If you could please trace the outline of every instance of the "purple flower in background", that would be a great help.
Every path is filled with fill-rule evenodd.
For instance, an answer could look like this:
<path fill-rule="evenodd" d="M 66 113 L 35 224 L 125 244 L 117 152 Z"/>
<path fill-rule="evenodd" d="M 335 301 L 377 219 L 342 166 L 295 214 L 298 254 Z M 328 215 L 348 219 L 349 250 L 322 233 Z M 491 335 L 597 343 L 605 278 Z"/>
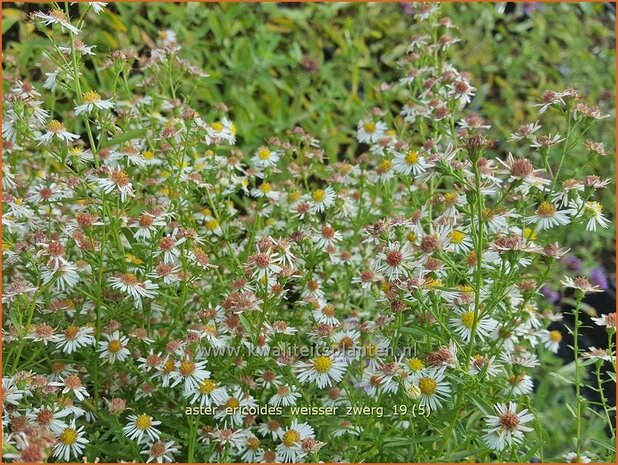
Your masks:
<path fill-rule="evenodd" d="M 414 13 L 414 5 L 410 3 L 400 3 L 400 6 L 403 11 L 403 13 L 409 16 L 412 16 Z"/>
<path fill-rule="evenodd" d="M 554 304 L 558 302 L 560 299 L 560 294 L 556 291 L 545 285 L 541 287 L 540 291 L 544 297 Z"/>
<path fill-rule="evenodd" d="M 523 9 L 525 14 L 530 15 L 533 11 L 541 8 L 542 7 L 541 2 L 530 2 L 524 4 Z"/>
<path fill-rule="evenodd" d="M 573 255 L 567 255 L 563 260 L 565 264 L 566 267 L 571 271 L 577 272 L 581 271 L 582 267 L 582 260 L 577 257 Z"/>
<path fill-rule="evenodd" d="M 589 277 L 592 283 L 593 284 L 598 285 L 601 289 L 606 290 L 609 288 L 608 280 L 603 268 L 599 267 L 593 270 L 592 270 Z"/>

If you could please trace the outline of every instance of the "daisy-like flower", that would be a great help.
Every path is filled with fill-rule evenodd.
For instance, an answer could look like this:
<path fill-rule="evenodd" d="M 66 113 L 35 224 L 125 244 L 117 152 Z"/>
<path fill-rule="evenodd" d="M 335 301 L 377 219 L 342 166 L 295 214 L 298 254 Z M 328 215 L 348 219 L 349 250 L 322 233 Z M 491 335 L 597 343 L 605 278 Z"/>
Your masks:
<path fill-rule="evenodd" d="M 357 140 L 362 143 L 374 144 L 380 140 L 385 134 L 387 129 L 387 125 L 381 121 L 376 122 L 372 120 L 363 120 L 358 123 L 357 132 Z"/>
<path fill-rule="evenodd" d="M 330 208 L 335 202 L 336 195 L 332 187 L 329 186 L 324 189 L 317 189 L 312 192 L 309 201 L 310 209 L 312 213 L 319 213 L 324 212 L 326 208 Z"/>
<path fill-rule="evenodd" d="M 72 48 L 70 45 L 64 46 L 58 46 L 58 50 L 67 55 L 69 55 L 72 53 L 73 49 L 82 55 L 89 55 L 93 56 L 96 55 L 93 49 L 96 48 L 96 45 L 90 46 L 86 45 L 83 41 L 78 38 L 75 38 Z"/>
<path fill-rule="evenodd" d="M 312 315 L 316 322 L 321 324 L 325 324 L 333 326 L 339 324 L 339 321 L 336 316 L 336 309 L 334 305 L 329 303 L 321 303 L 317 300 L 310 302 L 314 308 Z"/>
<path fill-rule="evenodd" d="M 319 249 L 323 249 L 334 246 L 334 245 L 343 238 L 341 232 L 337 231 L 329 225 L 324 225 L 320 230 L 313 235 L 313 241 Z"/>
<path fill-rule="evenodd" d="M 376 271 L 391 280 L 399 278 L 401 276 L 407 276 L 410 268 L 410 260 L 412 256 L 411 250 L 408 243 L 402 244 L 395 242 L 388 245 L 378 256 L 374 264 Z"/>
<path fill-rule="evenodd" d="M 272 151 L 266 147 L 260 147 L 252 158 L 251 160 L 254 166 L 258 168 L 266 168 L 271 167 L 276 165 L 279 160 L 281 156 L 281 152 L 277 151 Z"/>
<path fill-rule="evenodd" d="M 209 378 L 211 373 L 207 370 L 204 369 L 207 363 L 205 360 L 197 362 L 190 359 L 183 360 L 171 374 L 172 381 L 171 388 L 181 383 L 184 383 L 184 393 L 187 395 L 199 388 L 202 383 L 208 378 Z"/>
<path fill-rule="evenodd" d="M 243 412 L 248 409 L 257 407 L 255 400 L 249 393 L 244 393 L 241 387 L 236 387 L 234 392 L 230 395 L 227 391 L 219 404 L 220 410 L 213 416 L 217 420 L 222 420 L 225 425 L 230 425 L 233 427 L 242 425 L 244 416 Z"/>
<path fill-rule="evenodd" d="M 155 462 L 158 463 L 169 463 L 174 462 L 174 454 L 179 452 L 179 450 L 176 446 L 174 441 L 155 441 L 153 442 L 149 442 L 145 445 L 145 449 L 141 451 L 141 454 L 148 455 L 147 463 Z"/>
<path fill-rule="evenodd" d="M 207 127 L 207 132 L 209 137 L 213 139 L 223 140 L 229 144 L 234 145 L 236 140 L 237 129 L 235 125 L 232 121 L 225 117 L 220 120 L 222 121 L 217 121 L 211 124 Z M 209 143 L 208 138 L 207 139 L 207 143 Z"/>
<path fill-rule="evenodd" d="M 544 201 L 538 206 L 534 215 L 526 218 L 526 224 L 536 223 L 538 231 L 549 229 L 555 226 L 565 225 L 570 223 L 570 219 L 566 211 L 559 211 L 554 204 Z"/>
<path fill-rule="evenodd" d="M 290 406 L 295 405 L 298 398 L 302 397 L 300 393 L 297 392 L 297 388 L 295 386 L 284 385 L 277 387 L 277 392 L 269 399 L 269 404 L 277 408 L 280 405 L 286 407 Z"/>
<path fill-rule="evenodd" d="M 57 120 L 53 120 L 46 126 L 46 132 L 34 138 L 40 143 L 37 145 L 48 144 L 54 139 L 57 139 L 64 142 L 73 142 L 81 137 L 77 134 L 72 133 L 67 131 L 65 125 Z"/>
<path fill-rule="evenodd" d="M 137 229 L 134 234 L 134 239 L 150 239 L 152 234 L 157 231 L 157 227 L 163 227 L 167 224 L 162 216 L 157 216 L 148 212 L 143 212 L 140 216 L 136 222 L 137 223 L 131 226 Z"/>
<path fill-rule="evenodd" d="M 126 437 L 131 440 L 134 440 L 139 443 L 149 438 L 152 441 L 159 441 L 160 431 L 155 427 L 162 422 L 154 420 L 150 415 L 143 413 L 139 415 L 129 415 L 127 425 L 123 427 L 123 431 Z"/>
<path fill-rule="evenodd" d="M 486 420 L 487 427 L 485 433 L 484 440 L 490 448 L 497 451 L 501 451 L 508 447 L 521 443 L 524 438 L 524 433 L 532 431 L 532 429 L 524 425 L 533 420 L 533 415 L 529 414 L 527 408 L 517 413 L 517 405 L 514 401 L 507 404 L 499 403 L 494 406 L 497 415 L 488 416 Z"/>
<path fill-rule="evenodd" d="M 114 331 L 113 333 L 103 335 L 108 341 L 99 341 L 99 347 L 98 352 L 100 352 L 100 358 L 105 359 L 108 363 L 112 364 L 117 361 L 123 361 L 131 354 L 127 347 L 128 343 L 128 338 L 125 336 L 121 336 L 119 331 Z"/>
<path fill-rule="evenodd" d="M 104 11 L 104 7 L 107 6 L 107 2 L 88 2 L 89 7 L 93 9 L 91 10 L 96 14 L 98 14 Z"/>
<path fill-rule="evenodd" d="M 340 382 L 344 375 L 346 370 L 346 364 L 344 358 L 329 354 L 319 355 L 311 360 L 306 362 L 300 362 L 295 365 L 295 369 L 299 380 L 302 383 L 316 382 L 319 388 L 329 387 L 336 383 Z"/>
<path fill-rule="evenodd" d="M 404 153 L 396 153 L 393 163 L 393 169 L 397 172 L 407 176 L 411 174 L 416 176 L 423 173 L 426 170 L 427 166 L 424 156 L 419 155 L 418 151 L 410 150 Z"/>
<path fill-rule="evenodd" d="M 263 182 L 257 187 L 251 189 L 251 195 L 256 198 L 265 197 L 272 200 L 279 200 L 280 193 L 275 190 L 270 182 Z"/>
<path fill-rule="evenodd" d="M 199 383 L 198 387 L 184 397 L 192 397 L 190 402 L 193 404 L 199 401 L 199 405 L 203 407 L 209 407 L 214 404 L 219 405 L 225 402 L 227 394 L 224 388 L 218 386 L 216 382 L 208 378 Z"/>
<path fill-rule="evenodd" d="M 506 174 L 510 175 L 508 182 L 521 181 L 526 187 L 523 192 L 527 192 L 529 186 L 533 186 L 540 187 L 545 185 L 549 185 L 551 181 L 541 176 L 543 172 L 542 170 L 535 170 L 530 160 L 523 158 L 515 158 L 510 152 L 505 161 L 498 158 L 498 162 L 504 166 Z"/>
<path fill-rule="evenodd" d="M 566 462 L 569 463 L 590 463 L 591 459 L 584 453 L 579 454 L 575 452 L 572 452 L 568 453 L 563 456 Z"/>
<path fill-rule="evenodd" d="M 594 347 L 589 347 L 587 352 L 584 353 L 583 356 L 585 358 L 596 360 L 610 361 L 615 360 L 615 355 L 611 353 L 606 349 L 598 349 Z"/>
<path fill-rule="evenodd" d="M 74 111 L 76 116 L 83 113 L 87 114 L 91 113 L 95 109 L 110 109 L 114 107 L 114 103 L 110 99 L 106 100 L 102 100 L 100 95 L 95 91 L 91 90 L 83 94 L 82 99 L 83 103 L 75 107 Z"/>
<path fill-rule="evenodd" d="M 550 350 L 554 353 L 557 353 L 558 350 L 563 337 L 559 330 L 553 330 L 549 331 L 545 330 L 539 334 L 539 338 L 546 348 Z"/>
<path fill-rule="evenodd" d="M 67 427 L 58 435 L 57 442 L 53 449 L 53 456 L 68 462 L 71 457 L 80 458 L 88 441 L 84 436 L 84 426 L 76 427 L 75 420 L 72 420 L 71 424 Z"/>
<path fill-rule="evenodd" d="M 509 141 L 519 141 L 528 138 L 542 127 L 538 122 L 530 123 L 520 126 L 517 132 L 511 134 Z"/>
<path fill-rule="evenodd" d="M 69 262 L 59 263 L 59 266 L 55 269 L 44 266 L 42 273 L 43 283 L 46 285 L 55 279 L 55 286 L 58 291 L 63 292 L 74 287 L 80 280 L 78 272 L 77 274 L 78 267 L 74 264 Z"/>
<path fill-rule="evenodd" d="M 473 248 L 473 244 L 467 230 L 463 229 L 452 229 L 448 234 L 448 241 L 447 250 L 457 253 L 467 254 Z"/>
<path fill-rule="evenodd" d="M 591 317 L 591 318 L 595 323 L 596 325 L 600 326 L 604 326 L 608 328 L 613 328 L 615 331 L 616 327 L 616 314 L 615 312 L 613 313 L 604 314 L 600 317 Z"/>
<path fill-rule="evenodd" d="M 475 314 L 473 310 L 457 310 L 457 316 L 449 320 L 450 326 L 454 328 L 454 330 L 465 342 L 469 342 L 472 334 L 472 330 L 474 323 Z M 475 331 L 476 337 L 483 339 L 489 336 L 498 326 L 498 321 L 488 318 L 479 315 L 477 319 Z"/>
<path fill-rule="evenodd" d="M 83 401 L 86 397 L 90 397 L 90 395 L 85 388 L 82 383 L 81 378 L 77 375 L 69 375 L 62 379 L 61 381 L 57 382 L 50 383 L 50 385 L 59 387 L 63 388 L 62 390 L 62 394 L 66 394 L 70 392 L 80 401 Z"/>
<path fill-rule="evenodd" d="M 603 228 L 607 228 L 611 222 L 602 214 L 603 209 L 602 205 L 598 202 L 594 201 L 586 201 L 583 206 L 583 214 L 585 218 L 589 218 L 586 227 L 586 231 L 596 231 L 596 226 L 598 225 Z"/>
<path fill-rule="evenodd" d="M 142 307 L 142 298 L 153 299 L 156 295 L 155 290 L 159 288 L 158 284 L 154 283 L 150 280 L 142 281 L 133 273 L 126 273 L 119 276 L 108 278 L 112 288 L 117 289 L 133 297 L 136 308 L 141 309 Z"/>
<path fill-rule="evenodd" d="M 306 454 L 303 450 L 302 446 L 302 442 L 306 440 L 315 438 L 314 430 L 308 423 L 300 423 L 296 420 L 293 420 L 290 426 L 284 430 L 281 439 L 282 442 L 277 446 L 276 450 L 278 459 L 285 463 L 295 463 L 300 461 Z"/>
<path fill-rule="evenodd" d="M 47 429 L 56 435 L 60 435 L 69 426 L 63 419 L 70 415 L 71 411 L 68 409 L 62 408 L 57 405 L 54 405 L 50 407 L 45 406 L 28 411 L 26 415 L 32 422 L 43 428 Z"/>
<path fill-rule="evenodd" d="M 502 373 L 502 366 L 495 364 L 495 356 L 489 357 L 478 354 L 470 357 L 470 363 L 469 372 L 474 375 L 478 375 L 484 372 L 487 377 L 494 377 Z"/>
<path fill-rule="evenodd" d="M 10 405 L 17 406 L 21 400 L 27 393 L 24 389 L 19 389 L 15 382 L 14 378 L 2 377 L 2 402 L 3 406 Z"/>
<path fill-rule="evenodd" d="M 404 384 L 406 385 L 406 389 L 412 385 L 418 387 L 418 382 L 423 375 L 425 371 L 425 365 L 422 360 L 417 357 L 412 357 L 405 362 L 404 369 L 407 375 L 404 379 Z"/>
<path fill-rule="evenodd" d="M 448 383 L 444 379 L 445 367 L 427 369 L 419 379 L 418 382 L 418 387 L 420 391 L 420 404 L 432 410 L 440 408 L 443 402 L 450 397 L 451 389 Z"/>
<path fill-rule="evenodd" d="M 264 449 L 260 447 L 260 441 L 253 433 L 247 432 L 245 436 L 245 440 L 238 446 L 238 452 L 241 456 L 241 460 L 246 463 L 254 463 L 258 461 L 257 458 L 262 456 L 264 452 Z"/>
<path fill-rule="evenodd" d="M 80 30 L 76 27 L 72 25 L 68 19 L 63 11 L 59 9 L 53 9 L 48 11 L 48 13 L 38 12 L 34 13 L 34 18 L 40 19 L 47 26 L 55 24 L 59 24 L 63 32 L 67 30 L 74 34 L 79 34 Z"/>
<path fill-rule="evenodd" d="M 89 326 L 78 327 L 74 325 L 69 325 L 63 333 L 57 334 L 51 339 L 56 343 L 57 349 L 65 353 L 70 354 L 74 352 L 79 348 L 95 344 L 94 329 Z"/>
<path fill-rule="evenodd" d="M 359 346 L 360 334 L 357 330 L 345 330 L 337 333 L 332 337 L 332 345 L 334 350 L 349 358 L 355 358 L 359 356 L 361 351 Z"/>
<path fill-rule="evenodd" d="M 175 44 L 177 41 L 177 36 L 175 32 L 171 28 L 166 30 L 159 30 L 157 42 L 160 46 L 166 47 L 164 46 Z"/>
<path fill-rule="evenodd" d="M 600 293 L 604 291 L 597 285 L 591 284 L 589 280 L 585 277 L 579 277 L 573 278 L 566 276 L 561 282 L 562 285 L 568 288 L 572 288 L 580 291 L 585 294 L 592 293 Z"/>
<path fill-rule="evenodd" d="M 517 376 L 513 375 L 508 378 L 508 384 L 504 391 L 508 395 L 518 396 L 523 395 L 528 395 L 533 391 L 534 385 L 532 378 L 528 374 L 522 373 Z"/>
<path fill-rule="evenodd" d="M 186 237 L 182 237 L 178 240 L 176 236 L 177 231 L 176 230 L 170 235 L 164 236 L 159 243 L 159 249 L 155 252 L 154 256 L 158 256 L 163 255 L 163 260 L 165 264 L 175 264 L 178 260 L 181 255 L 181 251 L 179 247 L 181 245 L 186 241 Z"/>
<path fill-rule="evenodd" d="M 115 169 L 111 168 L 106 170 L 106 177 L 94 177 L 94 182 L 108 195 L 116 190 L 118 191 L 123 202 L 129 197 L 133 197 L 134 195 L 133 187 L 129 177 L 126 172 L 119 168 Z"/>
<path fill-rule="evenodd" d="M 258 427 L 258 432 L 262 437 L 266 437 L 271 436 L 273 440 L 277 440 L 281 438 L 283 434 L 283 430 L 280 424 L 277 420 L 271 420 L 267 420 L 261 423 Z"/>
<path fill-rule="evenodd" d="M 268 282 L 272 276 L 277 274 L 282 271 L 282 268 L 277 264 L 279 255 L 259 252 L 249 257 L 248 261 L 249 263 L 248 270 L 252 270 L 252 278 L 253 278 L 261 282 Z"/>

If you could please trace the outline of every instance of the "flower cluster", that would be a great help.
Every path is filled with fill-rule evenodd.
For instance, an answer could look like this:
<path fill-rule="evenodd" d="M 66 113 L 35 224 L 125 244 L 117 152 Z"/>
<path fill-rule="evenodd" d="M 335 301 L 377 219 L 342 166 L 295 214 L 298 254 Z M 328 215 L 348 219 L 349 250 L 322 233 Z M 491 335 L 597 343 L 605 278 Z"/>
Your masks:
<path fill-rule="evenodd" d="M 162 31 L 145 52 L 118 50 L 94 65 L 106 86 L 94 87 L 86 61 L 98 57 L 82 33 L 89 15 L 105 12 L 104 4 L 91 3 L 76 21 L 60 8 L 34 14 L 31 23 L 50 39 L 42 64 L 44 84 L 15 80 L 4 100 L 3 145 L 3 369 L 3 425 L 11 459 L 22 461 L 60 460 L 256 462 L 359 461 L 372 454 L 379 460 L 405 461 L 404 443 L 419 460 L 503 458 L 516 461 L 544 441 L 543 428 L 550 428 L 552 419 L 536 416 L 531 399 L 544 358 L 564 347 L 562 331 L 548 328 L 563 316 L 542 298 L 542 288 L 555 263 L 569 252 L 556 241 L 556 232 L 580 227 L 592 232 L 610 225 L 594 195 L 609 182 L 599 176 L 560 172 L 562 164 L 592 124 L 605 116 L 573 89 L 544 94 L 537 120 L 518 129 L 501 149 L 489 137 L 491 124 L 466 110 L 476 91 L 473 78 L 448 62 L 449 51 L 457 41 L 454 24 L 433 4 L 415 6 L 415 34 L 399 60 L 404 77 L 384 89 L 384 108 L 376 108 L 354 126 L 361 154 L 354 160 L 335 160 L 300 126 L 264 140 L 263 146 L 246 148 L 227 108 L 193 108 L 175 81 L 208 79 L 208 74 L 182 58 L 183 49 L 173 31 Z M 575 353 L 577 382 L 584 382 L 581 357 L 615 363 L 611 340 L 615 330 L 615 313 L 596 318 L 610 333 L 610 347 Z M 600 290 L 585 278 L 566 278 L 563 285 L 579 290 L 576 313 L 584 294 Z M 568 122 L 564 136 L 544 129 L 542 118 L 553 112 Z M 305 416 L 295 407 L 337 407 L 338 415 Z M 386 407 L 388 417 L 380 418 L 353 413 L 361 406 Z M 577 436 L 573 458 L 587 458 L 588 438 Z M 47 104 L 50 95 L 73 103 L 64 111 Z M 537 158 L 517 156 L 521 143 L 534 148 Z M 407 417 L 393 410 L 393 405 L 406 406 Z M 428 414 L 410 418 L 413 408 Z"/>

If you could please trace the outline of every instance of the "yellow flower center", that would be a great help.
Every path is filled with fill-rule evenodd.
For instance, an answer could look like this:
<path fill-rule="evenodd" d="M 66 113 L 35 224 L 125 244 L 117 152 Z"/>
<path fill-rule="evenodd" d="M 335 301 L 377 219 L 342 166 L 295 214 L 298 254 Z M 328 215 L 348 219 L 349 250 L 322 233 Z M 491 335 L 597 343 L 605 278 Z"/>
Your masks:
<path fill-rule="evenodd" d="M 216 383 L 210 380 L 211 379 L 205 379 L 201 384 L 199 388 L 201 394 L 209 394 L 213 392 L 216 387 Z"/>
<path fill-rule="evenodd" d="M 152 425 L 152 418 L 145 414 L 141 414 L 143 415 L 138 416 L 135 422 L 135 427 L 139 429 L 144 430 L 149 429 Z"/>
<path fill-rule="evenodd" d="M 166 373 L 170 373 L 174 368 L 174 363 L 172 359 L 168 359 L 163 366 L 163 371 Z"/>
<path fill-rule="evenodd" d="M 319 373 L 324 373 L 328 372 L 331 368 L 333 364 L 332 360 L 327 356 L 319 356 L 315 358 L 314 362 L 314 366 L 315 370 Z"/>
<path fill-rule="evenodd" d="M 215 219 L 214 218 L 206 222 L 206 228 L 211 231 L 212 231 L 216 230 L 219 226 L 219 222 Z"/>
<path fill-rule="evenodd" d="M 57 120 L 53 120 L 48 124 L 47 128 L 49 132 L 57 133 L 65 130 L 65 127 L 63 123 L 62 123 Z"/>
<path fill-rule="evenodd" d="M 182 361 L 179 370 L 180 374 L 186 377 L 192 375 L 196 370 L 196 365 L 194 362 L 186 360 L 188 361 Z"/>
<path fill-rule="evenodd" d="M 72 325 L 70 325 L 65 331 L 64 335 L 67 340 L 71 340 L 75 339 L 79 331 L 79 327 Z"/>
<path fill-rule="evenodd" d="M 549 334 L 549 339 L 553 342 L 560 342 L 562 339 L 562 335 L 559 331 L 555 330 L 551 330 Z"/>
<path fill-rule="evenodd" d="M 540 204 L 537 210 L 537 215 L 543 217 L 551 217 L 555 215 L 556 211 L 556 209 L 554 205 L 549 202 L 545 201 Z"/>
<path fill-rule="evenodd" d="M 122 343 L 118 340 L 113 340 L 108 343 L 108 351 L 111 353 L 115 353 L 119 352 L 122 348 Z"/>
<path fill-rule="evenodd" d="M 460 231 L 455 230 L 450 233 L 450 238 L 452 243 L 457 244 L 461 244 L 465 238 L 465 234 L 464 233 Z"/>
<path fill-rule="evenodd" d="M 419 382 L 419 388 L 422 394 L 429 396 L 433 395 L 437 389 L 437 384 L 435 380 L 431 378 L 427 377 L 422 377 Z"/>
<path fill-rule="evenodd" d="M 272 191 L 272 187 L 270 183 L 262 183 L 259 188 L 261 192 L 266 193 L 268 193 Z"/>
<path fill-rule="evenodd" d="M 419 359 L 415 357 L 408 361 L 408 367 L 414 372 L 421 371 L 424 367 L 424 366 L 423 362 Z"/>
<path fill-rule="evenodd" d="M 215 336 L 217 332 L 217 330 L 215 326 L 213 325 L 207 325 L 203 327 L 203 331 L 213 336 Z"/>
<path fill-rule="evenodd" d="M 373 122 L 366 122 L 363 127 L 365 132 L 370 134 L 375 132 L 376 130 L 376 124 Z"/>
<path fill-rule="evenodd" d="M 419 157 L 417 152 L 415 151 L 411 151 L 409 152 L 408 152 L 405 158 L 405 160 L 406 164 L 410 165 L 414 165 L 418 163 Z"/>
<path fill-rule="evenodd" d="M 78 435 L 76 430 L 72 428 L 67 428 L 59 435 L 59 440 L 62 444 L 67 445 L 71 445 L 75 443 L 77 441 Z"/>
<path fill-rule="evenodd" d="M 220 122 L 214 122 L 211 126 L 213 130 L 214 130 L 218 132 L 223 130 L 224 128 L 223 124 Z"/>
<path fill-rule="evenodd" d="M 300 439 L 300 433 L 295 430 L 289 430 L 284 433 L 282 440 L 284 445 L 288 447 L 290 447 L 297 443 Z"/>
<path fill-rule="evenodd" d="M 473 324 L 474 320 L 474 312 L 470 311 L 465 311 L 461 316 L 461 320 L 464 325 L 468 328 L 471 328 Z"/>
<path fill-rule="evenodd" d="M 372 358 L 376 356 L 377 354 L 377 349 L 378 349 L 377 345 L 370 343 L 368 343 L 364 345 L 365 355 L 368 357 Z"/>
<path fill-rule="evenodd" d="M 325 191 L 321 189 L 317 189 L 312 193 L 312 197 L 313 201 L 318 202 L 323 202 L 326 196 L 326 192 Z"/>
<path fill-rule="evenodd" d="M 225 403 L 226 408 L 236 409 L 237 408 L 240 406 L 240 402 L 235 398 L 231 398 Z"/>
<path fill-rule="evenodd" d="M 154 158 L 155 156 L 153 152 L 151 151 L 145 151 L 142 155 L 144 159 L 149 160 L 155 159 Z"/>
<path fill-rule="evenodd" d="M 271 152 L 268 148 L 261 148 L 257 153 L 259 159 L 262 160 L 267 160 L 270 158 Z"/>
<path fill-rule="evenodd" d="M 388 159 L 384 159 L 377 167 L 377 170 L 380 172 L 386 172 L 390 170 L 392 166 L 392 161 Z"/>
<path fill-rule="evenodd" d="M 537 236 L 531 228 L 527 227 L 524 230 L 524 237 L 529 240 L 536 240 Z"/>
<path fill-rule="evenodd" d="M 96 91 L 92 90 L 91 90 L 83 94 L 83 100 L 84 104 L 88 104 L 93 103 L 100 101 L 101 97 L 100 96 Z"/>
<path fill-rule="evenodd" d="M 259 448 L 260 443 L 259 439 L 255 437 L 252 437 L 247 440 L 247 445 L 249 449 L 255 450 Z"/>
<path fill-rule="evenodd" d="M 593 214 L 595 215 L 599 215 L 601 214 L 603 209 L 602 205 L 598 202 L 594 201 L 590 201 L 585 203 L 585 208 Z"/>

